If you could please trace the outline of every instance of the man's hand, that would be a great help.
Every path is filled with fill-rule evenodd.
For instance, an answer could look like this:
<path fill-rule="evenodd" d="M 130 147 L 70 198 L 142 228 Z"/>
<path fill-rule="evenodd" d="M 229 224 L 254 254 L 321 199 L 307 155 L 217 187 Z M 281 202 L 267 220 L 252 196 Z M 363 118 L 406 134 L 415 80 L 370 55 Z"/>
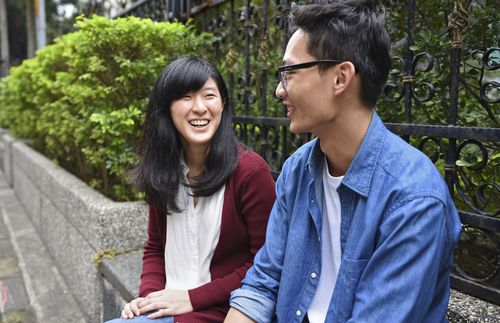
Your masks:
<path fill-rule="evenodd" d="M 255 321 L 254 321 L 244 314 L 237 310 L 233 308 L 231 308 L 228 313 L 224 321 L 224 323 L 255 323 Z"/>
<path fill-rule="evenodd" d="M 142 299 L 137 305 L 141 314 L 157 310 L 157 311 L 149 315 L 148 318 L 152 319 L 165 316 L 170 316 L 179 315 L 193 311 L 188 292 L 187 290 L 179 290 L 166 289 L 151 293 L 147 297 Z"/>

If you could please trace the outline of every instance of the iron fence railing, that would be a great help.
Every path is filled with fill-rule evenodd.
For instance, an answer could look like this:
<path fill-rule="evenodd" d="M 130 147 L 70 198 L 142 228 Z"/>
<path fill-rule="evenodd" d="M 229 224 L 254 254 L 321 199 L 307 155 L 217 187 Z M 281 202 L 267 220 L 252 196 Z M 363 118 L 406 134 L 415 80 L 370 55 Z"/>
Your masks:
<path fill-rule="evenodd" d="M 388 128 L 426 153 L 441 171 L 458 207 L 464 230 L 461 241 L 455 253 L 455 263 L 451 279 L 454 288 L 500 305 L 500 198 L 499 171 L 500 159 L 499 96 L 500 74 L 485 76 L 488 71 L 498 71 L 500 67 L 500 49 L 497 45 L 472 51 L 463 52 L 463 34 L 468 22 L 468 11 L 462 0 L 450 1 L 447 19 L 449 31 L 448 54 L 449 63 L 439 67 L 441 72 L 446 74 L 446 93 L 440 92 L 447 107 L 440 124 L 423 124 L 415 121 L 415 108 L 437 99 L 436 85 L 420 76 L 436 69 L 434 55 L 426 51 L 415 52 L 414 48 L 417 4 L 415 0 L 406 0 L 406 36 L 394 46 L 404 48 L 394 58 L 395 66 L 401 66 L 399 79 L 388 81 L 382 98 L 387 102 L 404 107 L 401 122 L 387 124 Z M 283 50 L 288 40 L 288 17 L 292 4 L 286 0 L 269 1 L 265 0 L 140 0 L 117 16 L 121 17 L 131 15 L 162 21 L 174 19 L 182 21 L 192 18 L 200 30 L 212 32 L 218 39 L 213 48 L 208 49 L 226 76 L 237 113 L 234 119 L 234 127 L 241 141 L 249 145 L 266 159 L 277 176 L 285 159 L 297 148 L 311 138 L 309 134 L 295 135 L 288 131 L 284 108 L 273 98 L 275 85 L 272 69 L 280 63 Z M 474 97 L 492 123 L 492 127 L 479 127 L 456 123 L 459 117 L 460 93 L 465 87 L 463 74 L 477 68 L 477 86 L 467 88 L 467 94 Z M 466 5 L 484 5 L 484 1 L 469 1 Z M 471 58 L 481 62 L 478 66 L 470 66 Z M 498 23 L 493 16 L 492 24 Z M 469 57 L 471 53 L 477 57 Z"/>

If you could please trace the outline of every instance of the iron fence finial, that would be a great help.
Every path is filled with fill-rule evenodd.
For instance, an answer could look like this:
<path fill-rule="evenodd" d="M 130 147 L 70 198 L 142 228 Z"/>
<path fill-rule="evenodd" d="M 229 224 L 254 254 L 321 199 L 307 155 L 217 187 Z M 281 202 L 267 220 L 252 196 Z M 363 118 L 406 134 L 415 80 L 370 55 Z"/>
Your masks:
<path fill-rule="evenodd" d="M 454 7 L 452 12 L 448 16 L 448 26 L 453 32 L 452 48 L 462 47 L 462 32 L 466 27 L 468 23 L 468 13 L 465 9 L 463 4 L 461 0 L 454 0 Z"/>

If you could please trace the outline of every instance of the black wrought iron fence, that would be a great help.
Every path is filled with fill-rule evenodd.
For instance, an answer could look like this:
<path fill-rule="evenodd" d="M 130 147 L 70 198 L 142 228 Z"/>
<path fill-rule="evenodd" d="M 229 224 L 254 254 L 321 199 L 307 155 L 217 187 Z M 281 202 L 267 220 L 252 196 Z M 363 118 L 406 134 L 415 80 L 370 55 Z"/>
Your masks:
<path fill-rule="evenodd" d="M 500 60 L 498 10 L 495 0 L 455 1 L 438 0 L 438 4 L 423 0 L 389 1 L 385 2 L 389 15 L 405 18 L 393 21 L 389 28 L 393 41 L 394 68 L 384 91 L 383 99 L 378 104 L 378 111 L 390 130 L 399 135 L 427 154 L 442 173 L 458 207 L 464 231 L 455 253 L 455 264 L 452 276 L 452 287 L 500 305 L 500 108 Z M 241 141 L 249 145 L 266 159 L 277 176 L 285 159 L 297 148 L 311 138 L 309 134 L 295 135 L 289 132 L 284 107 L 274 99 L 275 80 L 274 71 L 279 64 L 288 39 L 287 17 L 291 9 L 291 3 L 286 0 L 141 0 L 117 16 L 134 15 L 160 21 L 175 19 L 182 21 L 192 18 L 200 30 L 212 32 L 219 40 L 204 55 L 209 55 L 225 74 L 237 113 L 234 119 L 234 127 Z M 485 24 L 484 29 L 467 35 L 470 10 L 476 13 L 475 24 Z M 426 21 L 426 10 L 441 10 L 435 15 L 441 18 L 441 27 L 434 21 Z M 464 36 L 472 42 L 464 49 Z M 486 16 L 482 11 L 493 8 Z M 480 37 L 487 37 L 478 43 Z"/>

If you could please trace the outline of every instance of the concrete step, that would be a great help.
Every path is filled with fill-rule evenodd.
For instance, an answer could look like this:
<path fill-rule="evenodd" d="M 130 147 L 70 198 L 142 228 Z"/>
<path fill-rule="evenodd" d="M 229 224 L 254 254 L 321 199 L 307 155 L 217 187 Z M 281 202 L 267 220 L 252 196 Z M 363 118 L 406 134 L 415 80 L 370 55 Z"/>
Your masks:
<path fill-rule="evenodd" d="M 55 266 L 46 248 L 34 228 L 30 219 L 14 194 L 13 190 L 2 185 L 0 177 L 0 216 L 10 237 L 12 247 L 14 251 L 29 300 L 29 306 L 32 310 L 37 322 L 51 323 L 60 322 L 86 322 L 83 314 L 72 295 L 68 292 L 68 288 L 63 278 Z M 11 284 L 16 282 L 11 280 Z"/>

